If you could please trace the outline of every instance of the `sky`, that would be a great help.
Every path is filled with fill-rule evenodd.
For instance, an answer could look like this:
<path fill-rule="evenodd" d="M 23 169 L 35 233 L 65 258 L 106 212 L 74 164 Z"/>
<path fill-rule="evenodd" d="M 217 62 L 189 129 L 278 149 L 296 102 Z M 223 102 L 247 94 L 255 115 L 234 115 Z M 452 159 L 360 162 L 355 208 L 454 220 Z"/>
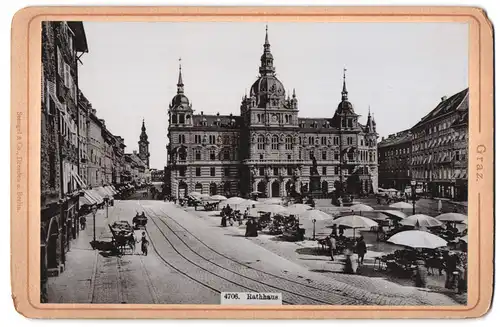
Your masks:
<path fill-rule="evenodd" d="M 193 105 L 196 114 L 202 111 L 207 114 L 238 114 L 242 97 L 257 78 L 264 41 L 266 24 L 261 22 L 180 22 L 84 22 L 89 52 L 83 55 L 79 71 L 79 86 L 111 133 L 124 137 L 127 152 L 137 150 L 142 121 L 144 119 L 150 143 L 150 167 L 160 169 L 165 166 L 168 122 L 168 104 L 176 93 L 179 63 L 181 57 L 184 90 Z M 332 117 L 341 97 L 343 68 L 347 69 L 346 76 L 349 98 L 361 122 L 365 124 L 369 106 L 375 118 L 379 135 L 383 137 L 411 127 L 438 104 L 443 96 L 450 96 L 468 87 L 468 25 L 463 23 L 322 23 L 274 22 L 268 24 L 270 45 L 278 78 L 290 92 L 295 88 L 298 100 L 299 117 Z"/>

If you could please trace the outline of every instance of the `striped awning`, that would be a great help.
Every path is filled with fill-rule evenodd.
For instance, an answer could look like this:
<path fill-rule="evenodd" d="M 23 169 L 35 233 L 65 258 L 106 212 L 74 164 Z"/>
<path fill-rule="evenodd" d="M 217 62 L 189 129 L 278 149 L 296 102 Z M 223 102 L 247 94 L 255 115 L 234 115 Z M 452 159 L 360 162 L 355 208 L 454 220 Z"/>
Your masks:
<path fill-rule="evenodd" d="M 97 203 L 101 203 L 105 201 L 104 200 L 102 196 L 94 189 L 89 189 L 91 190 L 86 190 L 95 200 L 96 198 Z"/>

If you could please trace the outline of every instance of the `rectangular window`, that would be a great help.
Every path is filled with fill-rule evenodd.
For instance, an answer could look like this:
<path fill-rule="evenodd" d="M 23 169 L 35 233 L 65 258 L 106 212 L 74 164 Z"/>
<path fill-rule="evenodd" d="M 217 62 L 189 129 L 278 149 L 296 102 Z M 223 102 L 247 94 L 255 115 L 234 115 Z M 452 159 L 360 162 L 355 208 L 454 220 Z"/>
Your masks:
<path fill-rule="evenodd" d="M 322 173 L 323 175 L 327 175 L 327 167 L 322 167 Z"/>
<path fill-rule="evenodd" d="M 195 175 L 199 177 L 200 175 L 201 177 L 201 168 L 200 167 L 196 167 L 195 171 Z"/>
<path fill-rule="evenodd" d="M 339 173 L 339 168 L 340 167 L 336 166 L 334 172 L 335 170 L 335 175 L 338 175 Z"/>
<path fill-rule="evenodd" d="M 64 78 L 64 62 L 61 51 L 60 50 L 58 46 L 57 49 L 57 69 L 58 75 L 62 78 Z"/>
<path fill-rule="evenodd" d="M 223 160 L 230 160 L 230 155 L 229 150 L 225 150 L 223 154 Z"/>
<path fill-rule="evenodd" d="M 173 115 L 172 116 L 172 124 L 177 124 L 177 115 L 175 114 Z"/>
<path fill-rule="evenodd" d="M 186 143 L 185 140 L 185 136 L 186 135 L 182 134 L 180 135 L 179 136 L 179 143 Z"/>
<path fill-rule="evenodd" d="M 260 176 L 264 176 L 265 172 L 263 167 L 260 167 L 259 170 L 259 174 Z"/>
<path fill-rule="evenodd" d="M 273 168 L 273 174 L 276 176 L 280 175 L 279 174 L 279 169 L 277 168 Z"/>
<path fill-rule="evenodd" d="M 348 145 L 352 145 L 353 143 L 353 138 L 351 137 L 347 137 L 347 143 Z"/>
<path fill-rule="evenodd" d="M 209 143 L 211 144 L 215 144 L 215 135 L 210 135 L 209 138 Z"/>
<path fill-rule="evenodd" d="M 230 175 L 230 168 L 226 168 L 228 167 L 224 168 L 224 176 L 229 177 Z"/>
<path fill-rule="evenodd" d="M 183 177 L 186 175 L 186 167 L 180 167 L 179 170 L 179 174 L 182 178 Z"/>
<path fill-rule="evenodd" d="M 213 176 L 211 177 L 215 176 L 215 167 L 211 167 L 210 170 L 210 176 Z"/>
<path fill-rule="evenodd" d="M 195 135 L 195 143 L 200 144 L 201 144 L 201 135 Z"/>
<path fill-rule="evenodd" d="M 334 145 L 339 145 L 339 137 L 334 137 Z"/>
<path fill-rule="evenodd" d="M 334 160 L 339 160 L 339 152 L 335 152 L 334 155 Z"/>
<path fill-rule="evenodd" d="M 200 150 L 196 150 L 195 153 L 195 160 L 201 160 L 201 152 Z"/>
<path fill-rule="evenodd" d="M 327 160 L 327 152 L 326 151 L 322 151 L 322 160 Z"/>
<path fill-rule="evenodd" d="M 287 175 L 293 175 L 293 169 L 290 167 L 288 167 L 287 170 Z"/>
<path fill-rule="evenodd" d="M 179 122 L 180 124 L 184 124 L 185 122 L 185 118 L 184 114 L 180 114 L 179 117 Z"/>
<path fill-rule="evenodd" d="M 215 152 L 216 151 L 212 150 L 210 152 L 210 160 L 215 160 Z"/>

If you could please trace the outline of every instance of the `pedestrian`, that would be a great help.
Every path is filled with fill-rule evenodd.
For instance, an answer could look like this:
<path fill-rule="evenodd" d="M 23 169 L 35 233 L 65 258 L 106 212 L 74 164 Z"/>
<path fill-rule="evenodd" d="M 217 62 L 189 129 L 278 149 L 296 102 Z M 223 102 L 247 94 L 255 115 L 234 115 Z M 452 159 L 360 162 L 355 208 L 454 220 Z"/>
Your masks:
<path fill-rule="evenodd" d="M 356 252 L 358 255 L 358 263 L 361 265 L 363 265 L 364 257 L 367 251 L 366 243 L 365 243 L 363 235 L 362 237 L 361 235 L 356 244 Z"/>
<path fill-rule="evenodd" d="M 416 260 L 415 280 L 415 287 L 420 287 L 425 288 L 427 284 L 427 271 L 425 267 L 425 261 L 421 259 Z"/>
<path fill-rule="evenodd" d="M 330 252 L 331 260 L 334 261 L 334 257 L 337 251 L 336 242 L 336 235 L 333 234 L 333 231 L 329 236 L 329 240 L 328 238 L 329 244 L 329 248 Z"/>
<path fill-rule="evenodd" d="M 146 237 L 146 233 L 144 232 L 142 232 L 142 236 L 140 241 L 141 243 L 141 250 L 143 255 L 147 256 L 148 250 L 148 246 L 149 242 Z"/>
<path fill-rule="evenodd" d="M 339 233 L 339 236 L 343 236 L 344 235 L 344 231 L 345 227 L 341 225 L 340 225 L 338 229 Z"/>
<path fill-rule="evenodd" d="M 337 237 L 337 226 L 338 225 L 334 224 L 333 223 L 332 230 L 331 234 L 335 237 Z"/>
<path fill-rule="evenodd" d="M 81 230 L 85 230 L 86 224 L 86 218 L 85 216 L 81 216 L 80 218 L 80 222 Z"/>
<path fill-rule="evenodd" d="M 446 275 L 445 288 L 450 289 L 455 289 L 456 287 L 455 282 L 456 284 L 454 273 L 457 271 L 458 259 L 454 252 L 450 251 L 446 257 L 445 262 L 445 269 Z"/>

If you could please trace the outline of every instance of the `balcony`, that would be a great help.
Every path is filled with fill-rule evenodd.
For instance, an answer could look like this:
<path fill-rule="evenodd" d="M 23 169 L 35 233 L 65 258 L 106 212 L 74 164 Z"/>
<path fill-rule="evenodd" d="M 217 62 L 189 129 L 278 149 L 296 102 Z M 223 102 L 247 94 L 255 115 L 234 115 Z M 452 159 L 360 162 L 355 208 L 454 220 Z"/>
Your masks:
<path fill-rule="evenodd" d="M 297 160 L 293 159 L 289 160 L 288 159 L 276 160 L 265 160 L 267 159 L 259 160 L 260 159 L 254 160 L 250 159 L 246 159 L 241 162 L 246 165 L 264 164 L 268 165 L 269 164 L 290 165 L 303 165 L 307 162 L 303 160 Z"/>

